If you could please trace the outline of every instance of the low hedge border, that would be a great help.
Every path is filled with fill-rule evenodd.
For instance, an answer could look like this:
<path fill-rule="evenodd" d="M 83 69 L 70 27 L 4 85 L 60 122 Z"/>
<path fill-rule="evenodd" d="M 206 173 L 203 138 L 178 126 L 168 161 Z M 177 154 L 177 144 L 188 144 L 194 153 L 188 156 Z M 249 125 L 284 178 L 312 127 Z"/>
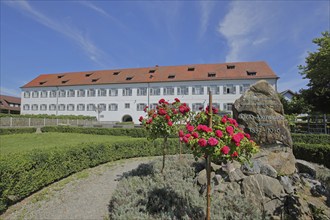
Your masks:
<path fill-rule="evenodd" d="M 82 127 L 62 126 L 45 126 L 47 127 L 42 127 L 41 130 L 43 132 L 51 132 L 72 133 L 77 133 L 92 134 L 103 135 L 122 136 L 141 137 L 145 138 L 148 134 L 148 133 L 145 129 L 141 128 L 88 128 Z"/>
<path fill-rule="evenodd" d="M 0 135 L 16 134 L 27 133 L 34 133 L 36 132 L 36 128 L 32 127 L 27 127 L 29 128 L 0 128 Z"/>
<path fill-rule="evenodd" d="M 314 144 L 298 143 L 294 143 L 293 146 L 293 150 L 294 156 L 298 159 L 306 160 L 307 161 L 314 162 L 319 164 L 323 164 L 325 166 L 330 169 L 330 159 L 329 161 L 330 155 L 330 146 L 329 142 L 326 144 Z"/>
<path fill-rule="evenodd" d="M 91 116 L 77 115 L 79 116 L 73 115 L 54 115 L 40 114 L 36 115 L 32 114 L 27 114 L 23 115 L 19 114 L 8 114 L 0 113 L 0 118 L 5 117 L 22 118 L 38 118 L 55 119 L 80 119 L 82 120 L 87 119 L 96 121 L 96 117 L 95 116 Z"/>
<path fill-rule="evenodd" d="M 65 149 L 54 149 L 31 151 L 23 154 L 9 154 L 5 156 L 0 156 L 0 213 L 4 212 L 8 206 L 17 202 L 48 185 L 56 181 L 87 168 L 93 167 L 100 164 L 121 159 L 148 156 L 157 156 L 162 154 L 162 140 L 158 140 L 151 142 L 144 139 L 130 139 L 132 140 L 123 141 L 116 143 L 93 143 L 83 144 Z M 168 154 L 176 154 L 179 152 L 178 145 L 178 139 L 168 139 Z M 183 146 L 183 153 L 190 153 L 188 149 Z"/>
<path fill-rule="evenodd" d="M 329 144 L 330 142 L 330 135 L 324 134 L 292 134 L 292 138 L 294 143 L 298 143 L 313 144 Z"/>

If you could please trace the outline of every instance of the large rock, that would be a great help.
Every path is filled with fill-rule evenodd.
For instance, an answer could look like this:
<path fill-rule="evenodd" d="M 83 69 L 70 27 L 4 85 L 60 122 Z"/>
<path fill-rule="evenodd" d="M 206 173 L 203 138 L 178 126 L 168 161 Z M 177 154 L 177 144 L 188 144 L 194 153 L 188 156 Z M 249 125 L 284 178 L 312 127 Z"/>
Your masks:
<path fill-rule="evenodd" d="M 262 80 L 251 86 L 238 100 L 236 100 L 233 106 L 233 116 L 244 129 L 244 131 L 250 134 L 253 140 L 257 142 L 260 146 L 264 147 L 276 145 L 283 145 L 288 147 L 292 147 L 292 140 L 287 121 L 284 116 L 284 112 L 283 107 L 278 97 L 277 93 L 267 81 Z"/>
<path fill-rule="evenodd" d="M 296 160 L 296 165 L 299 172 L 300 173 L 307 173 L 313 177 L 314 179 L 316 176 L 316 170 L 313 164 L 310 163 L 306 161 L 302 160 Z"/>

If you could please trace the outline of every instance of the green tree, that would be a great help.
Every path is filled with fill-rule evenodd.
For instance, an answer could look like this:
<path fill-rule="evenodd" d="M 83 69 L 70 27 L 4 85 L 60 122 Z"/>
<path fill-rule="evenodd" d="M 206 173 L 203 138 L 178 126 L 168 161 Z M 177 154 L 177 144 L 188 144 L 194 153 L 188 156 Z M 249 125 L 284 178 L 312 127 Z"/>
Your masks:
<path fill-rule="evenodd" d="M 311 108 L 311 107 L 304 98 L 301 94 L 297 94 L 294 96 L 293 97 L 291 101 L 286 100 L 283 96 L 279 94 L 279 97 L 284 109 L 284 113 L 288 115 L 295 114 L 309 113 Z"/>
<path fill-rule="evenodd" d="M 325 113 L 330 113 L 330 57 L 330 35 L 328 31 L 322 33 L 322 37 L 313 39 L 313 43 L 315 43 L 318 47 L 317 52 L 309 52 L 309 53 L 305 60 L 306 66 L 301 65 L 297 67 L 300 69 L 300 74 L 304 76 L 305 79 L 309 79 L 308 88 L 300 91 L 305 100 L 312 106 L 314 111 Z"/>

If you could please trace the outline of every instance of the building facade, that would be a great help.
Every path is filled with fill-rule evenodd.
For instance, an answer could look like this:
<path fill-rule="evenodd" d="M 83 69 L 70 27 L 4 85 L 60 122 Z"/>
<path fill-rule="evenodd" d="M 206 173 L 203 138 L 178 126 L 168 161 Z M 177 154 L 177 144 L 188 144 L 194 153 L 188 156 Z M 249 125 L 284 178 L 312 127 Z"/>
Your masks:
<path fill-rule="evenodd" d="M 20 114 L 20 111 L 21 99 L 17 97 L 2 95 L 0 95 L 0 113 L 9 114 Z"/>
<path fill-rule="evenodd" d="M 183 102 L 187 103 L 193 111 L 197 111 L 202 107 L 206 107 L 208 100 L 208 90 L 212 91 L 214 105 L 223 111 L 231 112 L 232 103 L 237 99 L 253 84 L 262 79 L 267 80 L 275 89 L 278 77 L 265 62 L 246 62 L 242 63 L 204 64 L 177 66 L 157 66 L 153 67 L 95 71 L 41 75 L 22 87 L 22 95 L 21 114 L 82 115 L 95 116 L 101 121 L 121 122 L 130 121 L 137 123 L 140 116 L 145 114 L 143 110 L 147 106 L 154 109 L 159 99 L 163 98 L 170 101 L 177 97 Z"/>

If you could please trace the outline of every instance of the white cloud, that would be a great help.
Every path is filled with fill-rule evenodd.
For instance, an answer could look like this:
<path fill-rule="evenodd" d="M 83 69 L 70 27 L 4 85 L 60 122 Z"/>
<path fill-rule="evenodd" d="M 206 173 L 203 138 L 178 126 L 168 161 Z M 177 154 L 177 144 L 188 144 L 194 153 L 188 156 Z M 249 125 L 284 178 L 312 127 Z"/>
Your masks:
<path fill-rule="evenodd" d="M 248 1 L 235 1 L 231 2 L 229 11 L 225 16 L 223 20 L 219 22 L 218 32 L 225 37 L 228 42 L 230 50 L 226 57 L 226 62 L 239 61 L 244 60 L 244 51 L 246 51 L 246 48 L 250 46 L 255 46 L 265 42 L 268 40 L 268 36 L 264 36 L 267 31 L 265 26 L 265 22 L 268 18 L 267 13 L 268 10 L 265 4 L 258 2 L 252 3 Z"/>
<path fill-rule="evenodd" d="M 78 2 L 85 6 L 97 12 L 106 17 L 110 17 L 110 15 L 101 8 L 90 2 L 86 1 L 80 1 Z"/>
<path fill-rule="evenodd" d="M 210 15 L 214 7 L 216 2 L 212 1 L 200 1 L 198 5 L 200 9 L 201 17 L 201 21 L 200 19 L 201 24 L 200 31 L 200 37 L 204 37 L 203 36 L 206 32 L 208 28 Z"/>
<path fill-rule="evenodd" d="M 101 66 L 105 66 L 102 61 L 106 54 L 100 49 L 84 34 L 80 31 L 74 27 L 64 23 L 61 23 L 48 17 L 44 14 L 31 6 L 28 1 L 23 0 L 19 1 L 4 1 L 10 6 L 21 11 L 29 16 L 36 21 L 49 28 L 55 31 L 60 33 L 74 41 L 86 54 L 89 58 L 96 63 Z"/>
<path fill-rule="evenodd" d="M 0 90 L 0 94 L 3 95 L 13 96 L 20 97 L 20 92 L 19 90 L 3 87 L 1 85 Z"/>

